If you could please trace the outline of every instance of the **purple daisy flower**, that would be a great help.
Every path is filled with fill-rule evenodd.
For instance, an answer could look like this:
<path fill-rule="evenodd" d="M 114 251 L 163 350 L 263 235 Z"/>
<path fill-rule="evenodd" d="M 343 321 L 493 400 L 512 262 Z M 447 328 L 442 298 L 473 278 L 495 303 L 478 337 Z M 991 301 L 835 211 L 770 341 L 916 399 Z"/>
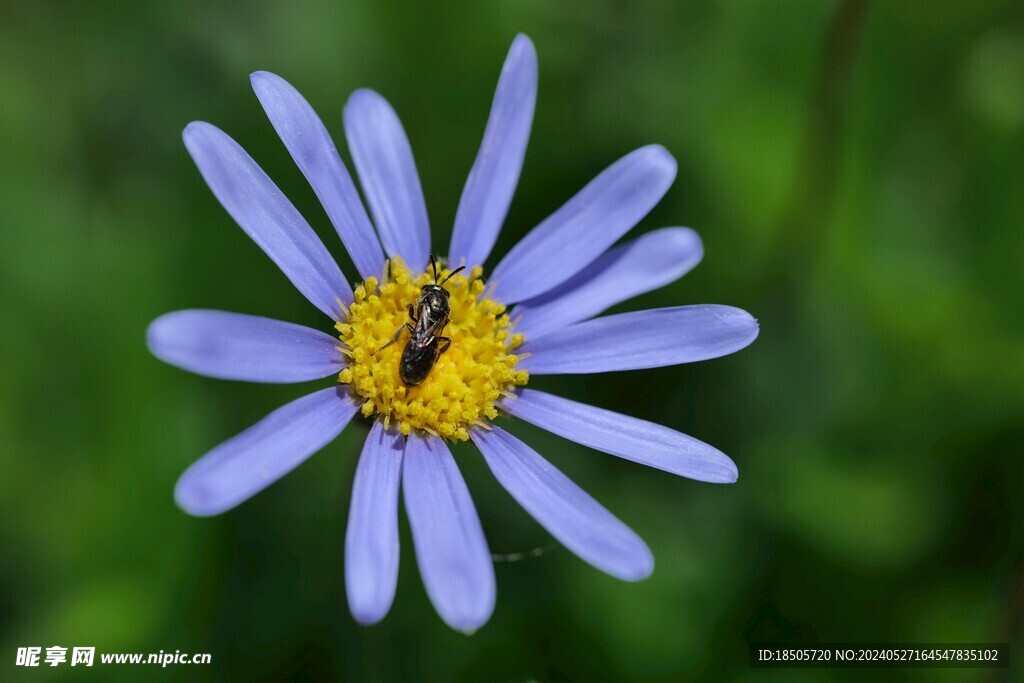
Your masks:
<path fill-rule="evenodd" d="M 749 345 L 759 333 L 749 313 L 725 305 L 684 306 L 596 317 L 610 306 L 676 280 L 700 262 L 703 250 L 697 234 L 687 228 L 664 228 L 613 248 L 665 195 L 676 174 L 676 161 L 661 146 L 642 147 L 614 163 L 540 224 L 501 260 L 485 283 L 482 266 L 495 243 L 518 182 L 534 112 L 538 68 L 532 42 L 517 36 L 503 67 L 481 146 L 461 197 L 447 260 L 431 273 L 430 232 L 424 199 L 409 143 L 395 112 L 381 96 L 369 90 L 355 91 L 344 108 L 344 128 L 369 214 L 323 123 L 300 94 L 280 77 L 262 71 L 252 75 L 252 85 L 273 126 L 317 195 L 363 280 L 353 287 L 307 222 L 247 153 L 220 129 L 199 121 L 186 126 L 183 142 L 218 201 L 309 301 L 332 319 L 337 335 L 265 318 L 210 310 L 183 310 L 159 317 L 148 329 L 149 349 L 165 362 L 208 377 L 256 382 L 291 383 L 337 376 L 338 383 L 293 401 L 203 456 L 183 474 L 175 490 L 176 503 L 191 515 L 217 515 L 249 499 L 332 441 L 358 413 L 374 419 L 356 470 L 345 544 L 346 587 L 351 612 L 360 623 L 372 624 L 386 616 L 395 595 L 399 559 L 398 501 L 404 499 L 419 567 L 429 597 L 445 623 L 467 633 L 485 624 L 494 609 L 496 589 L 492 558 L 470 494 L 445 441 L 472 440 L 503 487 L 562 544 L 593 566 L 624 580 L 641 580 L 653 571 L 652 553 L 636 534 L 527 445 L 491 422 L 503 412 L 597 450 L 699 481 L 731 484 L 738 476 L 734 463 L 719 450 L 670 428 L 524 387 L 530 375 L 594 373 L 666 366 L 720 357 Z M 422 384 L 405 384 L 399 372 L 411 317 L 437 314 L 417 305 L 422 287 L 441 284 L 451 313 L 436 326 L 424 323 L 434 362 Z"/>

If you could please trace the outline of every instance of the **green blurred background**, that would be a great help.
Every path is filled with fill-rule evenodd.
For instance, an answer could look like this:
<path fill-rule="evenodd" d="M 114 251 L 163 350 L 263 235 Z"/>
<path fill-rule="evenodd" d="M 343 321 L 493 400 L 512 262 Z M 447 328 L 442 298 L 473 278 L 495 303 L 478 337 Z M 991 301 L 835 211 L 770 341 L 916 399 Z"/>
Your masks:
<path fill-rule="evenodd" d="M 1021 672 L 1024 459 L 1024 281 L 1024 13 L 1018 0 L 940 3 L 524 1 L 443 3 L 8 2 L 0 3 L 0 518 L 0 653 L 4 680 L 490 680 L 496 681 L 693 680 L 818 681 L 879 679 L 883 672 L 748 669 L 747 641 L 1010 641 Z M 705 261 L 685 279 L 615 310 L 690 303 L 726 303 L 748 309 L 761 321 L 761 338 L 737 356 L 665 370 L 537 380 L 532 385 L 667 424 L 718 446 L 736 460 L 742 476 L 732 487 L 696 483 L 630 464 L 513 423 L 520 434 L 645 538 L 657 558 L 655 574 L 642 584 L 618 583 L 559 548 L 537 559 L 497 566 L 498 606 L 486 628 L 469 638 L 445 628 L 424 596 L 403 515 L 403 557 L 396 603 L 383 624 L 363 629 L 352 622 L 344 599 L 342 550 L 351 479 L 366 425 L 361 423 L 268 491 L 218 519 L 190 519 L 171 500 L 175 479 L 195 458 L 309 387 L 249 385 L 199 378 L 157 362 L 144 348 L 144 327 L 162 312 L 185 307 L 223 308 L 326 328 L 325 322 L 218 206 L 181 145 L 180 131 L 192 119 L 212 121 L 244 144 L 312 223 L 348 274 L 354 272 L 320 206 L 276 136 L 249 87 L 248 73 L 261 68 L 283 75 L 306 95 L 342 146 L 341 107 L 353 88 L 372 86 L 394 103 L 411 138 L 427 197 L 437 251 L 443 253 L 466 174 L 476 153 L 502 60 L 517 31 L 533 37 L 541 60 L 537 110 L 520 188 L 495 254 L 502 253 L 605 166 L 637 146 L 659 141 L 679 159 L 678 180 L 664 201 L 632 234 L 668 225 L 694 226 L 705 240 Z M 551 540 L 499 487 L 471 448 L 458 447 L 457 455 L 495 553 L 545 546 Z M 17 646 L 57 644 L 116 652 L 172 650 L 213 652 L 210 667 L 14 668 Z M 894 679 L 989 681 L 1014 671 L 889 671 Z"/>

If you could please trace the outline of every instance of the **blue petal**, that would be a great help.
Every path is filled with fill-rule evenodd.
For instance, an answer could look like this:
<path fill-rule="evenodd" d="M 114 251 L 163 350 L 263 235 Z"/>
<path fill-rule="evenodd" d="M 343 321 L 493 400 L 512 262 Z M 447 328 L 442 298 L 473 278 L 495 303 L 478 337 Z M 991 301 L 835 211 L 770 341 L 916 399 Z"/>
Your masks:
<path fill-rule="evenodd" d="M 496 283 L 495 298 L 505 304 L 517 303 L 537 296 L 559 285 L 583 269 L 638 223 L 661 199 L 673 182 L 677 168 L 675 160 L 662 146 L 650 145 L 628 154 L 603 172 L 554 213 L 537 226 L 507 254 L 494 270 L 491 280 Z"/>
<path fill-rule="evenodd" d="M 380 421 L 375 421 L 366 441 L 356 470 L 345 542 L 345 582 L 350 611 L 358 622 L 369 625 L 379 622 L 387 613 L 393 601 L 397 584 L 399 561 L 398 497 L 405 440 L 400 434 L 386 431 Z"/>
<path fill-rule="evenodd" d="M 242 503 L 285 475 L 333 440 L 341 432 L 358 410 L 358 406 L 349 398 L 344 387 L 334 386 L 298 399 L 276 410 L 245 431 L 215 448 L 190 466 L 178 481 L 175 491 L 176 502 L 184 511 L 197 516 L 209 516 L 221 513 Z"/>
<path fill-rule="evenodd" d="M 519 34 L 514 41 L 502 70 L 481 146 L 464 188 L 457 213 L 448 258 L 451 264 L 465 263 L 471 266 L 484 263 L 494 245 L 506 216 L 520 176 L 533 118 L 537 86 L 537 59 L 533 44 L 527 36 Z"/>
<path fill-rule="evenodd" d="M 270 383 L 301 382 L 337 374 L 345 365 L 337 339 L 320 331 L 294 324 L 261 317 L 211 310 L 183 310 L 162 315 L 152 323 L 147 332 L 147 341 L 151 352 L 165 362 L 197 374 L 223 379 Z"/>
<path fill-rule="evenodd" d="M 599 569 L 620 579 L 634 581 L 646 578 L 652 572 L 654 561 L 649 549 L 636 534 L 531 448 L 500 428 L 492 427 L 490 431 L 479 429 L 471 430 L 471 438 L 480 450 L 496 478 L 520 505 L 566 547 L 581 558 Z"/>
<path fill-rule="evenodd" d="M 665 228 L 644 235 L 633 241 L 611 249 L 568 281 L 540 296 L 517 305 L 513 317 L 521 316 L 515 331 L 525 335 L 526 339 L 535 339 L 570 324 L 593 317 L 616 304 L 675 281 L 699 263 L 703 254 L 701 242 L 696 232 L 687 228 Z"/>
<path fill-rule="evenodd" d="M 414 432 L 407 440 L 403 474 L 403 493 L 419 567 L 429 597 L 442 619 L 454 629 L 468 633 L 476 630 L 488 620 L 494 608 L 496 592 L 493 564 L 478 516 L 464 481 L 446 445 L 439 437 L 418 435 Z"/>
<path fill-rule="evenodd" d="M 705 360 L 730 354 L 747 346 L 758 336 L 758 324 L 750 314 L 738 308 L 716 305 L 697 305 L 641 311 L 608 316 L 574 324 L 546 335 L 535 341 L 528 340 L 521 349 L 522 354 L 531 354 L 520 361 L 519 367 L 535 374 L 579 374 L 651 368 Z"/>
<path fill-rule="evenodd" d="M 236 222 L 280 268 L 302 294 L 319 309 L 337 321 L 344 317 L 338 302 L 349 303 L 352 299 L 351 287 L 321 241 L 294 207 L 248 154 L 232 139 L 213 125 L 203 122 L 193 122 L 186 127 L 183 136 L 186 147 L 213 193 Z"/>
<path fill-rule="evenodd" d="M 424 271 L 430 251 L 430 234 L 426 206 L 412 152 L 407 136 L 396 113 L 383 97 L 367 88 L 354 92 L 343 109 L 346 136 L 363 190 L 385 249 L 391 255 L 400 255 L 414 272 Z"/>
<path fill-rule="evenodd" d="M 269 72 L 256 72 L 251 75 L 251 83 L 271 122 L 298 166 L 314 190 L 363 279 L 370 276 L 380 277 L 383 271 L 384 255 L 377 236 L 351 178 L 324 124 L 301 94 L 285 80 Z"/>
<path fill-rule="evenodd" d="M 565 438 L 597 450 L 681 476 L 712 483 L 733 483 L 738 479 L 737 467 L 730 458 L 715 448 L 687 435 L 660 425 L 534 390 L 524 389 L 514 398 L 503 399 L 499 406 L 511 415 Z"/>

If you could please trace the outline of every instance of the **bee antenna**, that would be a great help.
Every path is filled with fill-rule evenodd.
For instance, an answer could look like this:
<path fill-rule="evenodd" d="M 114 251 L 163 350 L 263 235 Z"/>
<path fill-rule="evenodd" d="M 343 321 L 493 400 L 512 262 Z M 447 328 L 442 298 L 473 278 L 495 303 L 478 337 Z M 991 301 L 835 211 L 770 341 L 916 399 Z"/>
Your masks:
<path fill-rule="evenodd" d="M 432 266 L 435 282 L 436 285 L 438 277 L 437 273 L 436 262 L 434 257 L 431 253 L 430 258 L 430 259 Z"/>
<path fill-rule="evenodd" d="M 466 265 L 463 265 L 451 272 L 440 284 L 443 285 L 455 275 L 461 271 L 465 269 Z"/>

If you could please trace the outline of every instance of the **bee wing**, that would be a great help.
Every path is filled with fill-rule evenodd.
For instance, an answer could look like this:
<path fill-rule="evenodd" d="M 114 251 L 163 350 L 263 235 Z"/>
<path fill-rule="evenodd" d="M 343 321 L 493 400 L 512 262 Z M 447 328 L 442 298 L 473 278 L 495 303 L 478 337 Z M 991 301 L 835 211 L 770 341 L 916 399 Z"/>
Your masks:
<path fill-rule="evenodd" d="M 434 321 L 427 329 L 428 334 L 432 337 L 440 336 L 443 333 L 444 329 L 448 323 L 448 318 L 446 317 Z"/>
<path fill-rule="evenodd" d="M 415 337 L 421 337 L 430 336 L 432 325 L 429 318 L 429 308 L 425 307 L 418 310 L 418 318 L 416 325 Z"/>
<path fill-rule="evenodd" d="M 448 322 L 448 314 L 439 315 L 441 312 L 433 308 L 428 304 L 424 304 L 420 311 L 419 318 L 420 324 L 417 326 L 419 334 L 431 337 L 437 336 L 441 333 Z"/>

